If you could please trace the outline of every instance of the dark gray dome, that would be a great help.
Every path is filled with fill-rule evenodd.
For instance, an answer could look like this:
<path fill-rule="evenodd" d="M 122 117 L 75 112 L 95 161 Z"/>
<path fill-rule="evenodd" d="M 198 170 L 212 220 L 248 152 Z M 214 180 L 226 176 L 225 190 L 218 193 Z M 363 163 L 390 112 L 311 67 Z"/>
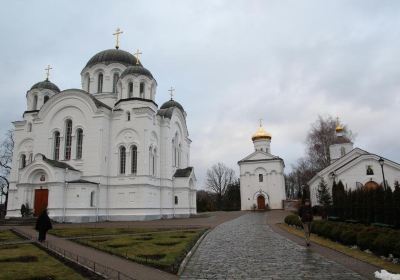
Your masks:
<path fill-rule="evenodd" d="M 179 103 L 176 101 L 171 99 L 171 100 L 168 101 L 163 104 L 160 108 L 161 109 L 166 109 L 174 107 L 176 107 L 182 111 L 183 113 L 184 111 L 183 106 Z"/>
<path fill-rule="evenodd" d="M 154 79 L 150 71 L 142 66 L 143 65 L 134 65 L 126 68 L 122 73 L 120 77 L 121 79 L 127 75 L 132 74 L 138 74 L 146 76 L 152 79 Z"/>
<path fill-rule="evenodd" d="M 132 65 L 136 65 L 137 61 L 136 57 L 130 53 L 129 52 L 118 49 L 109 49 L 100 52 L 93 56 L 88 62 L 85 67 L 89 67 L 99 63 L 103 63 L 107 65 L 113 63 L 120 63 L 126 66 Z M 141 65 L 140 61 L 138 65 Z"/>
<path fill-rule="evenodd" d="M 36 89 L 47 89 L 52 90 L 59 93 L 60 91 L 60 90 L 55 84 L 51 82 L 47 79 L 45 81 L 39 82 L 35 84 L 31 87 L 31 90 Z"/>

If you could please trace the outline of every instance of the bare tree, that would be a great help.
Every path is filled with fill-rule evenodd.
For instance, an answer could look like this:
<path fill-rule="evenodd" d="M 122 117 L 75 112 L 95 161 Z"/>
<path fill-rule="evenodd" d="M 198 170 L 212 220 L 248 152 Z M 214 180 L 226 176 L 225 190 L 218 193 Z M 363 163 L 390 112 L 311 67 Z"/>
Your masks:
<path fill-rule="evenodd" d="M 211 167 L 211 168 L 207 170 L 206 180 L 206 184 L 210 191 L 216 193 L 217 197 L 217 204 L 219 211 L 222 206 L 222 198 L 226 191 L 228 186 L 235 182 L 236 178 L 234 170 L 224 165 L 223 163 L 219 162 Z"/>
<path fill-rule="evenodd" d="M 0 144 L 0 196 L 5 196 L 5 211 L 7 208 L 8 198 L 9 182 L 8 177 L 11 171 L 11 167 L 13 154 L 14 144 L 13 130 L 8 130 L 5 135 L 4 139 Z"/>

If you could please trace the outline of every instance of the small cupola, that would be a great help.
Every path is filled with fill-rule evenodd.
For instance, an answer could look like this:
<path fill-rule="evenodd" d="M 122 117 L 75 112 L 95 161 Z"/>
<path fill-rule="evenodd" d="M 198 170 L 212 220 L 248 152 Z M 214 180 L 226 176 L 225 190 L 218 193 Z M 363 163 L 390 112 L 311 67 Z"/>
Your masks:
<path fill-rule="evenodd" d="M 272 137 L 271 133 L 267 132 L 264 128 L 262 124 L 262 122 L 260 119 L 260 124 L 258 129 L 257 130 L 252 136 L 252 140 L 256 151 L 262 151 L 268 153 L 270 153 L 270 145 Z"/>

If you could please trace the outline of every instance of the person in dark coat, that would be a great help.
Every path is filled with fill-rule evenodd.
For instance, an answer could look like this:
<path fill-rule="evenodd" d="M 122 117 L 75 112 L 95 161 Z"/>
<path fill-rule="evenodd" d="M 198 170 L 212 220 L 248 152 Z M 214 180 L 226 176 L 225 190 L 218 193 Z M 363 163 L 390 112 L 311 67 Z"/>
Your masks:
<path fill-rule="evenodd" d="M 300 207 L 299 212 L 299 216 L 300 216 L 303 227 L 305 234 L 306 245 L 309 246 L 310 246 L 310 238 L 311 228 L 311 224 L 313 220 L 313 214 L 309 198 L 304 201 L 304 204 Z"/>
<path fill-rule="evenodd" d="M 35 228 L 39 233 L 39 234 L 38 238 L 39 242 L 44 242 L 46 238 L 46 234 L 48 230 L 52 229 L 52 224 L 47 212 L 47 209 L 45 209 L 39 216 L 37 219 Z"/>

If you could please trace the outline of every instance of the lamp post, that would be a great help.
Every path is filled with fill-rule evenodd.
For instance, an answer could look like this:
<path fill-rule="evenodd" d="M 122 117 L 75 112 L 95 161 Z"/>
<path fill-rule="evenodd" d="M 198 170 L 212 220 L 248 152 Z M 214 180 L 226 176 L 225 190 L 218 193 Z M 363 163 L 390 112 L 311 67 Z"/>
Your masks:
<path fill-rule="evenodd" d="M 386 190 L 386 182 L 384 172 L 383 166 L 384 164 L 384 160 L 381 156 L 378 161 L 381 167 L 383 180 L 383 185 Z"/>

